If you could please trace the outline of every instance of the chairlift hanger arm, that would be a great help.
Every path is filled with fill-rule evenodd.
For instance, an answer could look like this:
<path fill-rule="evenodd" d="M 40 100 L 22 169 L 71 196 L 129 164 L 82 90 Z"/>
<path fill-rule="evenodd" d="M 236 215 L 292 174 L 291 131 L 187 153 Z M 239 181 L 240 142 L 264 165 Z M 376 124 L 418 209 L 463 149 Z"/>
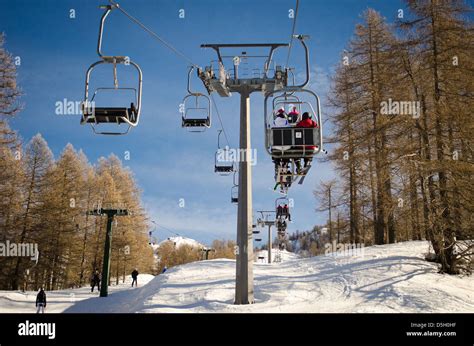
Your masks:
<path fill-rule="evenodd" d="M 203 96 L 204 95 L 198 92 L 195 92 L 191 91 L 191 75 L 193 71 L 196 66 L 192 65 L 189 70 L 188 72 L 187 89 L 188 93 L 191 95 L 199 96 Z M 198 78 L 199 76 L 199 72 L 198 73 Z M 197 70 L 199 71 L 199 69 Z"/>
<path fill-rule="evenodd" d="M 218 149 L 221 149 L 220 144 L 220 136 L 223 130 L 221 129 L 219 129 L 218 132 L 218 142 L 217 140 L 218 144 L 217 142 Z"/>
<path fill-rule="evenodd" d="M 296 89 L 300 89 L 306 87 L 309 82 L 310 78 L 309 54 L 309 50 L 304 40 L 310 36 L 306 35 L 294 35 L 294 38 L 297 38 L 303 46 L 303 47 L 305 51 L 305 58 L 306 62 L 305 67 L 306 73 L 306 77 L 305 81 L 301 84 L 293 87 Z"/>
<path fill-rule="evenodd" d="M 103 33 L 106 19 L 112 10 L 118 6 L 118 5 L 113 4 L 115 5 L 103 5 L 99 7 L 106 10 L 105 11 L 102 16 L 101 19 L 100 23 L 98 40 L 97 49 L 97 53 L 101 59 L 103 56 L 101 49 L 103 38 Z"/>

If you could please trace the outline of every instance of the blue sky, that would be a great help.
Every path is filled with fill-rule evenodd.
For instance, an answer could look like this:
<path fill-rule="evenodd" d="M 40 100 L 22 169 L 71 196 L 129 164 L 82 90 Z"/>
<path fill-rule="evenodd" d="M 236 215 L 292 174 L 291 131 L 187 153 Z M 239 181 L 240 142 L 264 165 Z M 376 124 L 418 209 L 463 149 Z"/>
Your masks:
<path fill-rule="evenodd" d="M 181 234 L 207 243 L 215 239 L 236 239 L 236 206 L 230 203 L 231 177 L 217 176 L 213 171 L 219 124 L 217 118 L 213 117 L 213 128 L 201 134 L 188 133 L 180 127 L 179 105 L 185 95 L 188 63 L 163 46 L 116 10 L 109 16 L 105 32 L 103 51 L 109 55 L 126 55 L 141 66 L 144 74 L 142 114 L 139 126 L 125 136 L 114 137 L 94 135 L 89 127 L 79 125 L 80 115 L 55 115 L 55 103 L 62 100 L 81 101 L 83 96 L 85 72 L 91 63 L 98 60 L 96 49 L 99 20 L 102 13 L 97 7 L 107 1 L 0 0 L 0 30 L 7 34 L 6 49 L 22 59 L 18 70 L 18 81 L 24 93 L 22 100 L 26 107 L 10 124 L 27 141 L 38 132 L 44 136 L 56 157 L 68 142 L 85 152 L 91 162 L 114 152 L 132 170 L 143 192 L 143 199 L 151 218 L 160 224 Z M 287 12 L 296 4 L 291 0 L 234 0 L 230 1 L 204 0 L 124 0 L 119 2 L 123 8 L 147 25 L 200 66 L 204 66 L 215 57 L 212 51 L 200 49 L 200 43 L 288 42 L 292 24 Z M 310 35 L 312 80 L 311 87 L 324 98 L 330 83 L 329 77 L 364 10 L 369 7 L 375 8 L 392 23 L 399 8 L 406 8 L 402 1 L 324 0 L 301 0 L 296 32 Z M 258 164 L 253 169 L 253 191 L 254 209 L 272 209 L 278 195 L 273 190 L 273 165 L 263 146 L 263 97 L 258 93 L 251 97 L 252 147 L 257 149 Z M 306 230 L 325 222 L 327 215 L 315 212 L 316 202 L 312 192 L 319 182 L 336 176 L 328 163 L 314 165 L 304 184 L 292 187 L 289 197 L 294 199 L 293 221 L 288 231 Z M 224 99 L 214 94 L 232 148 L 238 146 L 239 95 Z M 303 71 L 302 49 L 294 45 L 289 65 Z M 134 86 L 135 76 L 126 70 L 119 69 L 120 86 Z M 112 72 L 98 74 L 97 84 L 90 86 L 113 86 Z M 160 240 L 172 234 L 158 227 L 153 234 Z M 281 65 L 285 64 L 287 51 L 283 51 L 275 57 Z M 194 78 L 194 87 L 202 91 L 202 84 Z M 185 9 L 185 19 L 179 19 L 179 9 Z M 76 19 L 70 19 L 70 9 L 75 9 Z M 184 208 L 179 206 L 180 198 L 185 200 Z M 130 153 L 130 160 L 124 160 L 126 151 Z M 323 103 L 322 115 L 327 117 Z"/>

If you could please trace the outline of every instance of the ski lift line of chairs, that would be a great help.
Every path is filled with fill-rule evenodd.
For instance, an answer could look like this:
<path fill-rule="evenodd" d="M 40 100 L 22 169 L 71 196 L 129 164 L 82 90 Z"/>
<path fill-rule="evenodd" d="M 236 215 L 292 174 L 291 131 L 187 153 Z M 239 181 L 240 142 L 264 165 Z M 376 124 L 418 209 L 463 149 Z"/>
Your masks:
<path fill-rule="evenodd" d="M 211 127 L 211 101 L 208 95 L 191 91 L 191 75 L 195 67 L 191 66 L 188 73 L 187 88 L 188 94 L 183 98 L 181 114 L 182 120 L 182 127 L 185 128 L 191 132 L 202 132 Z M 192 100 L 193 98 L 195 103 L 190 106 L 188 101 Z M 204 116 L 198 117 L 197 118 L 196 113 L 199 113 Z M 198 68 L 198 74 L 200 73 Z"/>
<path fill-rule="evenodd" d="M 222 150 L 226 151 L 227 149 L 222 149 L 220 145 L 220 136 L 223 130 L 221 129 L 220 128 L 218 135 L 218 145 L 217 143 L 218 148 L 215 155 L 215 160 L 214 171 L 219 174 L 222 175 L 228 175 L 233 172 L 234 172 L 234 163 L 225 161 L 223 162 L 218 160 L 218 158 L 220 151 L 222 154 Z M 225 155 L 226 158 L 229 155 Z"/>
<path fill-rule="evenodd" d="M 105 11 L 101 17 L 97 49 L 97 54 L 101 60 L 94 63 L 89 67 L 86 73 L 85 90 L 84 100 L 82 104 L 82 113 L 81 124 L 90 124 L 95 134 L 112 135 L 123 135 L 128 133 L 132 127 L 138 126 L 141 109 L 142 85 L 143 74 L 141 68 L 127 56 L 104 56 L 101 50 L 105 20 L 113 9 L 117 8 L 118 4 L 101 6 Z M 115 91 L 120 90 L 126 90 L 133 91 L 135 96 L 133 102 L 130 103 L 130 107 L 98 107 L 92 106 L 96 96 L 100 91 L 109 90 Z M 100 87 L 95 90 L 92 97 L 89 99 L 89 89 L 91 74 L 94 69 L 100 64 L 113 64 L 113 70 L 114 87 Z M 125 88 L 119 87 L 117 69 L 117 64 L 122 64 L 126 66 L 132 65 L 136 70 L 138 74 L 138 84 L 137 88 Z M 123 131 L 102 131 L 98 129 L 98 124 L 114 124 L 119 125 L 123 124 L 127 125 L 127 129 Z"/>

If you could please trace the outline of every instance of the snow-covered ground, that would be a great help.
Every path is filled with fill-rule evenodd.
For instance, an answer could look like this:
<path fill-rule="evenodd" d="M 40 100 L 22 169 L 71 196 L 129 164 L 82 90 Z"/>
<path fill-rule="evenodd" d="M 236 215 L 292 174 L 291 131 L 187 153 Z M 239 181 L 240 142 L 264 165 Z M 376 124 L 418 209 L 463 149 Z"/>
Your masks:
<path fill-rule="evenodd" d="M 81 288 L 53 291 L 47 291 L 47 302 L 46 313 L 60 313 L 77 304 L 86 300 L 88 304 L 97 304 L 97 299 L 106 300 L 109 298 L 99 298 L 99 293 L 96 286 L 92 294 L 90 286 Z M 24 293 L 19 291 L 0 291 L 0 313 L 36 313 L 35 303 L 37 292 L 32 291 L 28 291 Z M 112 280 L 112 286 L 109 286 L 109 294 L 112 296 L 121 292 L 132 292 L 140 289 L 140 287 L 131 289 L 131 284 L 132 280 L 130 275 L 125 277 L 125 283 L 122 283 L 122 278 L 120 276 L 119 285 L 115 286 L 115 279 Z M 138 279 L 139 286 L 145 285 L 155 278 L 152 274 L 139 274 Z"/>
<path fill-rule="evenodd" d="M 344 312 L 474 312 L 474 277 L 460 277 L 437 274 L 437 266 L 422 259 L 428 249 L 428 242 L 419 241 L 369 247 L 365 248 L 363 254 L 347 257 L 321 256 L 303 259 L 294 258 L 280 263 L 254 263 L 255 305 L 233 305 L 235 276 L 235 261 L 224 259 L 197 262 L 169 269 L 166 273 L 153 278 L 149 283 L 136 289 L 125 286 L 112 287 L 108 298 L 88 298 L 87 288 L 61 291 L 48 293 L 49 304 L 47 312 L 137 312 L 144 313 L 169 312 Z M 24 294 L 0 291 L 0 312 L 32 312 L 35 293 Z M 145 281 L 146 276 L 140 276 L 141 282 Z M 70 300 L 73 293 L 75 302 Z"/>

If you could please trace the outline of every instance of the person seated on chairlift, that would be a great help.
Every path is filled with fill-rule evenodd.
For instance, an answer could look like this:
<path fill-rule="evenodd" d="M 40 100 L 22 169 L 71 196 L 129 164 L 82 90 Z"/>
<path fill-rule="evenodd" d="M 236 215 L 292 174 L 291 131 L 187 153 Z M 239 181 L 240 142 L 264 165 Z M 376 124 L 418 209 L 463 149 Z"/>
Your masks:
<path fill-rule="evenodd" d="M 313 120 L 311 114 L 308 112 L 304 112 L 302 116 L 302 120 L 297 123 L 295 127 L 304 128 L 316 128 L 318 127 L 317 123 Z M 304 167 L 305 169 L 312 160 L 312 157 L 305 157 L 304 160 Z M 306 146 L 304 151 L 315 151 L 313 150 L 317 148 L 314 146 Z M 301 169 L 301 165 L 300 160 L 294 160 L 296 161 L 297 171 L 299 172 Z"/>
<path fill-rule="evenodd" d="M 288 121 L 290 125 L 297 123 L 299 117 L 299 113 L 297 109 L 297 107 L 293 106 L 291 110 L 288 114 Z"/>
<path fill-rule="evenodd" d="M 280 108 L 277 112 L 273 123 L 273 127 L 288 127 L 288 123 L 287 116 L 286 116 L 284 108 Z"/>
<path fill-rule="evenodd" d="M 280 205 L 278 205 L 276 214 L 277 218 L 283 215 L 283 207 Z"/>
<path fill-rule="evenodd" d="M 316 128 L 318 127 L 317 123 L 313 120 L 312 119 L 312 115 L 308 112 L 304 112 L 302 116 L 302 120 L 300 121 L 296 124 L 296 127 L 311 128 Z"/>
<path fill-rule="evenodd" d="M 287 204 L 286 203 L 283 207 L 283 215 L 285 215 L 285 219 L 287 218 L 291 223 L 291 214 L 289 212 L 289 208 Z"/>
<path fill-rule="evenodd" d="M 286 114 L 285 115 L 285 110 L 282 106 L 277 112 L 275 116 L 275 118 L 273 122 L 273 128 L 289 127 L 287 126 L 289 126 Z M 274 161 L 275 165 L 275 170 L 277 170 L 282 164 L 284 168 L 288 165 L 288 160 L 276 157 L 273 161 Z M 273 148 L 276 150 L 287 150 L 291 148 L 290 146 L 274 146 Z"/>
<path fill-rule="evenodd" d="M 291 171 L 287 166 L 286 176 L 286 180 L 285 187 L 287 188 L 291 187 L 292 179 L 292 175 Z"/>

